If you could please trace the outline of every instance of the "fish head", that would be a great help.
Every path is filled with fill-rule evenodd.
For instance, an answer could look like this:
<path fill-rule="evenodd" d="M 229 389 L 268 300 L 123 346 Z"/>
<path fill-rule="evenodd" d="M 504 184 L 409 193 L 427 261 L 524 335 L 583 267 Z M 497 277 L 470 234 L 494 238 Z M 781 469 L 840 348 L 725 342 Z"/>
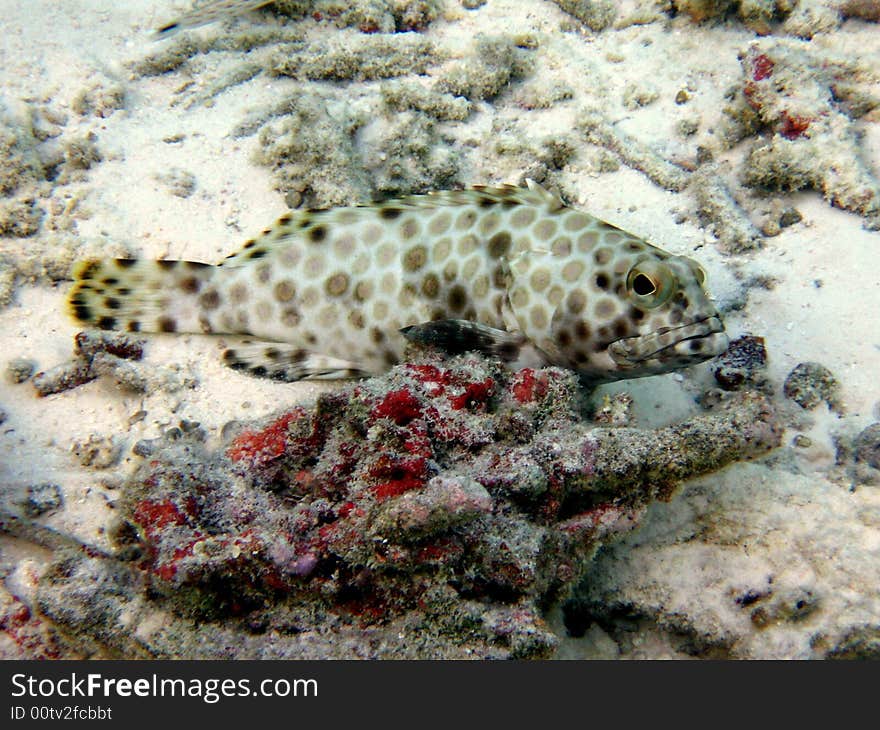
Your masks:
<path fill-rule="evenodd" d="M 520 284 L 541 285 L 547 280 L 541 298 L 530 292 L 529 305 L 516 308 L 525 298 L 512 290 L 511 304 L 523 333 L 553 362 L 576 370 L 586 380 L 599 383 L 671 372 L 712 358 L 727 350 L 728 341 L 723 322 L 706 289 L 706 274 L 697 262 L 683 256 L 674 256 L 636 239 L 639 246 L 623 247 L 600 262 L 547 255 L 531 257 L 529 277 L 520 279 Z"/>

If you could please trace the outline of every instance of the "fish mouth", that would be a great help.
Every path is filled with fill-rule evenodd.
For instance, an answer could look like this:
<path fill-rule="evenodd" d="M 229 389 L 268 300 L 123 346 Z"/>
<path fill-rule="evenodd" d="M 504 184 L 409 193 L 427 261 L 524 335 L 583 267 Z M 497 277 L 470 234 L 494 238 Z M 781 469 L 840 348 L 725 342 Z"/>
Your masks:
<path fill-rule="evenodd" d="M 618 340 L 608 346 L 607 351 L 616 364 L 624 366 L 632 366 L 654 359 L 664 360 L 664 355 L 679 358 L 682 354 L 678 348 L 683 342 L 702 342 L 702 346 L 693 349 L 692 354 L 694 360 L 704 360 L 719 355 L 727 349 L 728 341 L 723 324 L 719 316 L 711 315 L 702 319 L 675 327 L 662 328 L 655 332 L 645 335 L 639 335 Z"/>

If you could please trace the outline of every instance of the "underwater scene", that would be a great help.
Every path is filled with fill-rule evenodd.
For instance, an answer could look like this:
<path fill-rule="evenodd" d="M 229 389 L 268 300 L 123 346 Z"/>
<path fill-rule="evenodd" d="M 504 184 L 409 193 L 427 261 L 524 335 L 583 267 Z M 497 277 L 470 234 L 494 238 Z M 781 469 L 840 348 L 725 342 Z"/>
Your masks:
<path fill-rule="evenodd" d="M 0 659 L 880 659 L 880 0 L 128 0 L 1 0 L 3 36 L 0 97 Z"/>

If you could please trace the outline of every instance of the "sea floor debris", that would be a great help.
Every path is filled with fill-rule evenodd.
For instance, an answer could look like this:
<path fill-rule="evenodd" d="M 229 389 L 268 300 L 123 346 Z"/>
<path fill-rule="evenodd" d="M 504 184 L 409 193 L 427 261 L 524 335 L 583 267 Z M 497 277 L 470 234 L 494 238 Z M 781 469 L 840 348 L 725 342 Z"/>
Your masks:
<path fill-rule="evenodd" d="M 115 655 L 171 658 L 242 657 L 540 657 L 550 655 L 557 641 L 541 614 L 551 601 L 564 597 L 602 544 L 634 528 L 651 500 L 668 499 L 680 481 L 762 453 L 780 444 L 781 428 L 765 395 L 740 392 L 711 412 L 658 430 L 596 425 L 581 416 L 581 396 L 574 374 L 560 369 L 506 371 L 499 363 L 468 355 L 445 362 L 429 355 L 397 367 L 388 374 L 320 396 L 314 408 L 296 408 L 238 432 L 220 451 L 209 452 L 199 431 L 152 445 L 146 459 L 121 490 L 118 522 L 111 532 L 112 557 L 67 543 L 36 589 L 34 608 L 62 632 Z M 27 521 L 10 517 L 19 532 Z"/>

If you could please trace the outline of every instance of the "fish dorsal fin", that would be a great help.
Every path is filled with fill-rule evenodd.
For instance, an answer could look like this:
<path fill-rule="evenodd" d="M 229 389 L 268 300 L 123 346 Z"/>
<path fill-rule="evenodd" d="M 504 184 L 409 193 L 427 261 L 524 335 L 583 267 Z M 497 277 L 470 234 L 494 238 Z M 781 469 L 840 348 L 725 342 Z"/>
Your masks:
<path fill-rule="evenodd" d="M 293 238 L 305 237 L 311 227 L 319 223 L 332 227 L 336 222 L 350 224 L 362 218 L 394 219 L 400 212 L 470 205 L 485 207 L 496 205 L 510 206 L 523 205 L 542 207 L 552 212 L 565 206 L 561 199 L 532 180 L 528 180 L 526 187 L 512 185 L 488 186 L 478 185 L 467 189 L 442 191 L 408 196 L 355 206 L 294 211 L 284 214 L 271 226 L 262 231 L 260 235 L 248 240 L 240 250 L 227 257 L 220 265 L 227 269 L 245 265 L 262 256 L 280 243 L 288 246 Z"/>
<path fill-rule="evenodd" d="M 556 194 L 548 190 L 532 179 L 527 179 L 526 182 L 528 189 L 541 204 L 546 205 L 550 211 L 555 211 L 561 209 L 565 205 L 561 198 Z"/>
<path fill-rule="evenodd" d="M 532 180 L 527 180 L 527 187 L 505 184 L 495 186 L 477 185 L 461 190 L 442 191 L 404 197 L 397 200 L 387 201 L 383 205 L 399 205 L 406 208 L 433 208 L 447 206 L 476 204 L 486 206 L 495 204 L 545 206 L 552 211 L 563 207 L 563 202 L 556 196 Z"/>

